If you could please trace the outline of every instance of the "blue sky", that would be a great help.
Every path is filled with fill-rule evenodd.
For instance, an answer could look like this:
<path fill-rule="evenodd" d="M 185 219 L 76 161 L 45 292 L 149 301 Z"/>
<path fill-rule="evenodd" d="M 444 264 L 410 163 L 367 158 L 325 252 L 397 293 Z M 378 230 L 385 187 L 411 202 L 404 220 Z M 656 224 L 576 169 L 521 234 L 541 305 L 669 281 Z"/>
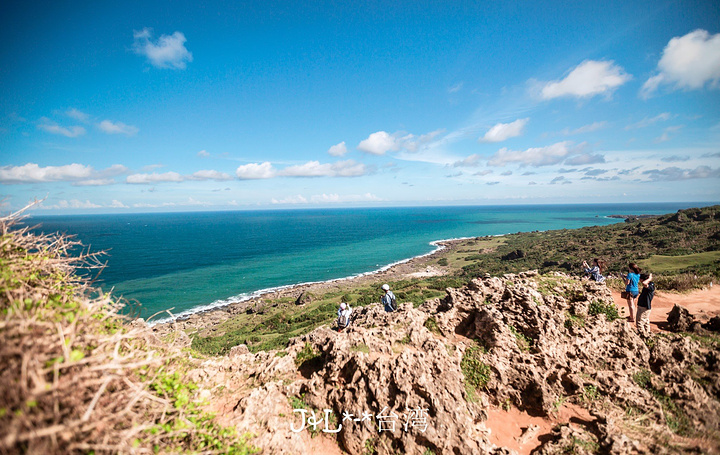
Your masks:
<path fill-rule="evenodd" d="M 588 2 L 344 2 L 185 2 L 72 2 L 4 2 L 0 8 L 0 212 L 21 208 L 35 198 L 46 198 L 37 210 L 45 214 L 352 206 L 689 201 L 720 201 L 720 7 L 715 1 Z"/>

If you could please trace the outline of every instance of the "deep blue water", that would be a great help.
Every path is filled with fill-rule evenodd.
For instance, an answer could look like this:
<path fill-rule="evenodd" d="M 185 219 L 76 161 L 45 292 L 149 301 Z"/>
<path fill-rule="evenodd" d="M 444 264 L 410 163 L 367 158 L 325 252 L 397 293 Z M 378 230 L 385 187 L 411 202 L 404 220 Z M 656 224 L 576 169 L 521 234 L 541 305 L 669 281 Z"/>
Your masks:
<path fill-rule="evenodd" d="M 172 307 L 174 314 L 195 311 L 202 307 L 239 300 L 256 291 L 286 285 L 339 278 L 369 272 L 398 261 L 430 252 L 435 248 L 428 243 L 434 240 L 610 224 L 623 221 L 605 217 L 612 214 L 665 214 L 684 208 L 708 204 L 665 203 L 657 204 L 566 205 L 329 209 L 238 212 L 175 213 L 54 216 L 33 216 L 27 223 L 40 225 L 40 231 L 73 234 L 93 251 L 106 251 L 107 266 L 100 276 L 99 284 L 105 291 L 113 288 L 115 294 L 141 303 L 143 318 Z"/>

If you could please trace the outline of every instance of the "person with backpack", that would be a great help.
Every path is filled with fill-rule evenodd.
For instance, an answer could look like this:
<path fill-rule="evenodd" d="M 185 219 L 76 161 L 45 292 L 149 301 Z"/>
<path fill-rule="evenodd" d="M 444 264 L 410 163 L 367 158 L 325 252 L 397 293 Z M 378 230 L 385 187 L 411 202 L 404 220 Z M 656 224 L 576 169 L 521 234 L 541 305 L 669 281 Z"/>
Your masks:
<path fill-rule="evenodd" d="M 655 285 L 652 279 L 652 274 L 640 274 L 640 281 L 643 286 L 642 292 L 640 293 L 637 303 L 636 326 L 639 333 L 642 337 L 646 338 L 651 335 L 650 326 L 650 317 L 651 303 L 653 299 L 655 290 Z"/>
<path fill-rule="evenodd" d="M 629 313 L 629 322 L 633 324 L 636 311 L 636 300 L 639 294 L 638 286 L 640 277 L 641 269 L 634 263 L 630 263 L 628 266 L 628 271 L 627 275 L 620 274 L 626 286 L 626 290 L 620 295 L 627 300 Z"/>
<path fill-rule="evenodd" d="M 338 310 L 338 320 L 337 318 L 338 332 L 339 332 L 348 327 L 351 321 L 352 310 L 348 303 L 342 302 Z"/>
<path fill-rule="evenodd" d="M 590 267 L 586 261 L 583 261 L 583 266 L 586 274 L 594 281 L 600 283 L 605 282 L 605 277 L 601 274 L 605 266 L 605 262 L 601 259 L 595 257 L 593 267 Z"/>
<path fill-rule="evenodd" d="M 392 291 L 391 292 L 388 284 L 382 284 L 382 290 L 386 293 L 382 296 L 381 300 L 384 306 L 386 312 L 392 312 L 397 311 L 397 303 L 396 298 Z"/>

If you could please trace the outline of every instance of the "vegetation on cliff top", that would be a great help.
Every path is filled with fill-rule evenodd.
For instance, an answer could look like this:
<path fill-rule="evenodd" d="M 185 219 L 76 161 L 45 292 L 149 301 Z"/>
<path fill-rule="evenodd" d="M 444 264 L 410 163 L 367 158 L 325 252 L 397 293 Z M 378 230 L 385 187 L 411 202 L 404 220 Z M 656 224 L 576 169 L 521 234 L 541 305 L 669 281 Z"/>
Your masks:
<path fill-rule="evenodd" d="M 544 274 L 555 271 L 582 273 L 581 262 L 599 256 L 607 261 L 611 273 L 625 271 L 629 262 L 639 262 L 642 267 L 654 273 L 658 289 L 682 291 L 704 286 L 720 277 L 720 206 L 686 209 L 672 214 L 611 225 L 541 232 L 520 233 L 499 237 L 486 237 L 465 240 L 456 247 L 437 255 L 434 262 L 449 273 L 445 276 L 409 279 L 389 282 L 400 303 L 412 302 L 415 307 L 430 299 L 443 296 L 447 287 L 459 288 L 478 276 L 514 273 L 534 269 Z M 330 324 L 334 320 L 339 302 L 344 301 L 357 308 L 380 300 L 382 293 L 377 284 L 356 285 L 350 280 L 342 289 L 314 296 L 301 306 L 295 305 L 291 298 L 264 299 L 258 309 L 246 314 L 239 314 L 220 324 L 213 332 L 201 331 L 194 333 L 192 347 L 203 354 L 212 355 L 224 354 L 237 344 L 246 344 L 252 352 L 284 348 L 291 337 L 304 334 L 323 324 Z M 606 312 L 609 319 L 618 317 L 615 306 L 596 310 Z M 608 280 L 609 286 L 619 286 L 619 279 Z"/>

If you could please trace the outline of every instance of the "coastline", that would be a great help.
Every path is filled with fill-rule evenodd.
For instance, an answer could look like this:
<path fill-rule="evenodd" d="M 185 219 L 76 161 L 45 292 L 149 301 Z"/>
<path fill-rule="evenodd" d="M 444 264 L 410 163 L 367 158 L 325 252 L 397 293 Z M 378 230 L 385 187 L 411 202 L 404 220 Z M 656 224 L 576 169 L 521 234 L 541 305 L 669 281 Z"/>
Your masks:
<path fill-rule="evenodd" d="M 267 299 L 277 299 L 291 297 L 296 299 L 305 293 L 321 293 L 341 289 L 342 285 L 365 285 L 386 280 L 391 281 L 404 277 L 411 278 L 447 275 L 449 269 L 435 265 L 429 265 L 438 255 L 451 251 L 468 240 L 477 239 L 483 237 L 463 237 L 457 238 L 437 240 L 429 242 L 435 249 L 427 253 L 400 260 L 371 271 L 345 277 L 321 281 L 300 283 L 259 290 L 251 293 L 232 297 L 201 306 L 161 319 L 152 319 L 171 311 L 157 313 L 145 322 L 150 326 L 157 330 L 177 324 L 202 327 L 208 324 L 214 324 L 230 316 L 243 312 Z M 501 237 L 506 234 L 490 236 L 491 237 Z"/>

